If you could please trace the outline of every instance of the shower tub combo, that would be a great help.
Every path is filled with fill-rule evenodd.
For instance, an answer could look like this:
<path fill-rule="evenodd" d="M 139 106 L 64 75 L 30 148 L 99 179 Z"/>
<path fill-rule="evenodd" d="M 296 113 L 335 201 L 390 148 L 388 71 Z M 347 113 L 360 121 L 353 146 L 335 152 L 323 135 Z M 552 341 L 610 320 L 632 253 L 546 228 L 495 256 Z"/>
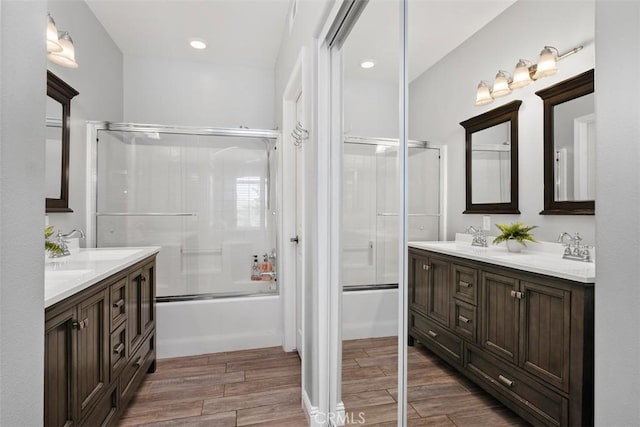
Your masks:
<path fill-rule="evenodd" d="M 88 162 L 94 185 L 90 186 L 88 199 L 89 245 L 100 247 L 133 246 L 161 246 L 157 261 L 157 290 L 158 358 L 250 348 L 282 345 L 282 318 L 277 279 L 276 204 L 277 156 L 273 155 L 279 135 L 278 131 L 245 129 L 172 127 L 155 125 L 92 123 L 88 129 L 90 145 Z M 261 274 L 252 278 L 254 255 L 258 257 Z"/>

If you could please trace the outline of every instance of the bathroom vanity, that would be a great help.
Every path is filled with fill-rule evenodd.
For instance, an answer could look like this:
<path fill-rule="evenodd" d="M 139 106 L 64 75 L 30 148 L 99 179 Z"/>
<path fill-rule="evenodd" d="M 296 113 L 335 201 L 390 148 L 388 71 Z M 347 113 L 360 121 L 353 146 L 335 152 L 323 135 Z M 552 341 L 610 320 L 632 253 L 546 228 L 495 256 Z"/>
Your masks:
<path fill-rule="evenodd" d="M 45 411 L 44 426 L 86 425 L 93 426 L 115 424 L 147 372 L 155 372 L 155 259 L 159 247 L 144 248 L 81 249 L 69 256 L 45 261 L 45 378 L 44 385 Z"/>
<path fill-rule="evenodd" d="M 564 260 L 561 254 L 530 251 L 518 254 L 510 253 L 503 247 L 480 248 L 471 246 L 469 242 L 414 242 L 409 244 L 409 345 L 417 340 L 525 419 L 535 425 L 593 425 L 594 296 L 595 268 L 593 263 Z"/>

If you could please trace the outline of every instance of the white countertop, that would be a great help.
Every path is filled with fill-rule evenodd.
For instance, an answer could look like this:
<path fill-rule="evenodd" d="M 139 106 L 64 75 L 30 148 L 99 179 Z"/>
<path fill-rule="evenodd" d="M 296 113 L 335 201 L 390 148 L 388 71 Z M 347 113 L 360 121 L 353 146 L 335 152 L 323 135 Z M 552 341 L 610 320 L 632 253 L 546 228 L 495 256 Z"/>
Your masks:
<path fill-rule="evenodd" d="M 59 258 L 45 258 L 45 283 L 44 296 L 45 308 L 63 300 L 154 254 L 159 252 L 160 247 L 125 247 L 121 248 L 97 248 L 77 249 L 73 250 L 71 255 Z"/>
<path fill-rule="evenodd" d="M 487 248 L 471 246 L 470 236 L 457 234 L 456 241 L 419 241 L 409 242 L 409 247 L 445 254 L 529 272 L 536 273 L 583 283 L 595 283 L 596 276 L 595 263 L 562 259 L 563 248 L 561 244 L 547 242 L 533 243 L 527 242 L 526 248 L 520 253 L 509 253 L 504 244 L 491 245 L 492 238 L 486 238 L 489 244 Z"/>

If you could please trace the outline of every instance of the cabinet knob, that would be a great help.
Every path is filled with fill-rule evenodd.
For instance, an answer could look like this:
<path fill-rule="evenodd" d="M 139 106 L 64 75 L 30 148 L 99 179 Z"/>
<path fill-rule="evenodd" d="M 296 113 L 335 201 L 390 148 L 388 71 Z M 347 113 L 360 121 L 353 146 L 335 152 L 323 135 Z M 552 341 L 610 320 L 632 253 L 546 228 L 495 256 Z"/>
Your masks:
<path fill-rule="evenodd" d="M 431 330 L 429 330 L 427 334 L 433 338 L 435 338 L 439 335 L 437 333 Z"/>
<path fill-rule="evenodd" d="M 460 281 L 459 283 L 460 287 L 469 288 L 471 286 L 470 283 L 464 281 Z"/>
<path fill-rule="evenodd" d="M 459 314 L 458 318 L 461 322 L 466 323 L 470 323 L 471 321 L 470 319 L 465 317 L 466 316 L 460 315 Z"/>
<path fill-rule="evenodd" d="M 424 264 L 423 263 L 423 267 L 422 265 L 423 270 L 428 271 L 430 269 L 430 265 Z"/>
<path fill-rule="evenodd" d="M 121 299 L 113 303 L 113 307 L 118 308 L 123 306 L 124 304 L 124 299 Z"/>

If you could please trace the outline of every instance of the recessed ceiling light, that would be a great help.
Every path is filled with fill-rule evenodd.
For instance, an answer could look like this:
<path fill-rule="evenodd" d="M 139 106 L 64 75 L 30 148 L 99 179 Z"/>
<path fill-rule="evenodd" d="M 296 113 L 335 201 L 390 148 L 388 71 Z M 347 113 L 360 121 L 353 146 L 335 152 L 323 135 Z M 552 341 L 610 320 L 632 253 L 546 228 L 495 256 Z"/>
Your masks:
<path fill-rule="evenodd" d="M 367 69 L 373 68 L 375 65 L 375 61 L 371 60 L 364 60 L 360 65 L 362 68 Z"/>
<path fill-rule="evenodd" d="M 207 46 L 205 41 L 201 39 L 190 39 L 189 43 L 192 48 L 200 50 L 205 49 Z"/>

